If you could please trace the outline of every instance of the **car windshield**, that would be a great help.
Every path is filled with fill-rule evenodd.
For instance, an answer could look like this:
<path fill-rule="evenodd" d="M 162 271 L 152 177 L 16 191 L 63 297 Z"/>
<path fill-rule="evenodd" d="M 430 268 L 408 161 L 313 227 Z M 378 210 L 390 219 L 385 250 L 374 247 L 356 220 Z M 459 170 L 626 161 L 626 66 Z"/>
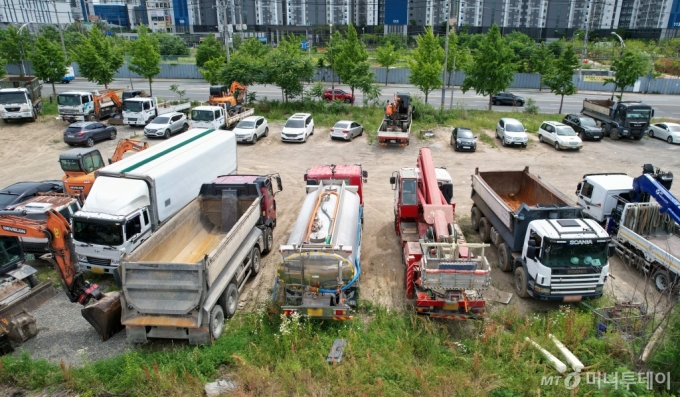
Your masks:
<path fill-rule="evenodd" d="M 150 124 L 166 124 L 169 122 L 170 118 L 168 117 L 158 117 L 154 119 Z"/>
<path fill-rule="evenodd" d="M 75 171 L 77 172 L 82 171 L 79 161 L 74 159 L 61 159 L 60 162 L 61 167 L 63 171 Z"/>
<path fill-rule="evenodd" d="M 237 128 L 244 129 L 253 129 L 255 125 L 255 122 L 251 121 L 242 121 L 237 124 Z"/>
<path fill-rule="evenodd" d="M 102 223 L 85 220 L 75 219 L 74 217 L 73 222 L 74 239 L 80 242 L 91 244 L 118 246 L 122 244 L 122 228 L 120 224 L 110 223 Z"/>
<path fill-rule="evenodd" d="M 508 132 L 524 132 L 524 128 L 521 124 L 511 123 L 506 123 L 505 130 Z"/>
<path fill-rule="evenodd" d="M 25 94 L 22 92 L 7 92 L 5 93 L 0 93 L 0 104 L 20 104 L 27 103 Z"/>
<path fill-rule="evenodd" d="M 63 94 L 59 94 L 57 99 L 58 105 L 69 106 L 77 106 L 81 104 L 80 99 L 80 95 Z"/>
<path fill-rule="evenodd" d="M 347 123 L 341 122 L 339 122 L 335 124 L 333 128 L 341 129 L 348 128 L 349 124 Z"/>
<path fill-rule="evenodd" d="M 644 109 L 628 109 L 627 114 L 627 118 L 630 119 L 642 119 L 646 120 L 650 119 L 650 110 Z"/>
<path fill-rule="evenodd" d="M 213 111 L 209 110 L 192 110 L 191 116 L 193 121 L 213 121 L 214 119 L 213 115 Z"/>
<path fill-rule="evenodd" d="M 667 125 L 670 131 L 676 132 L 680 132 L 680 125 Z"/>
<path fill-rule="evenodd" d="M 123 111 L 136 112 L 141 112 L 142 110 L 142 104 L 141 102 L 133 101 L 125 101 L 124 100 L 122 109 Z"/>
<path fill-rule="evenodd" d="M 593 127 L 597 125 L 594 119 L 588 118 L 580 118 L 580 124 L 583 126 Z"/>
<path fill-rule="evenodd" d="M 15 237 L 5 236 L 0 236 L 0 268 L 7 264 L 15 261 L 21 258 L 21 252 L 19 239 Z"/>
<path fill-rule="evenodd" d="M 11 204 L 17 199 L 18 195 L 11 194 L 5 193 L 0 193 L 0 209 L 2 209 L 6 207 Z"/>
<path fill-rule="evenodd" d="M 556 132 L 558 136 L 575 136 L 576 134 L 574 130 L 570 127 L 566 126 L 561 126 L 563 127 L 558 127 L 556 128 Z"/>
<path fill-rule="evenodd" d="M 304 121 L 299 119 L 289 119 L 286 123 L 284 127 L 289 128 L 304 128 Z"/>
<path fill-rule="evenodd" d="M 458 138 L 463 138 L 470 139 L 474 137 L 474 136 L 471 130 L 461 129 L 459 129 L 457 135 Z"/>
<path fill-rule="evenodd" d="M 608 256 L 608 242 L 604 242 L 598 243 L 591 240 L 567 240 L 566 243 L 546 242 L 541 260 L 542 264 L 548 267 L 573 267 L 596 266 L 602 266 L 607 264 Z"/>

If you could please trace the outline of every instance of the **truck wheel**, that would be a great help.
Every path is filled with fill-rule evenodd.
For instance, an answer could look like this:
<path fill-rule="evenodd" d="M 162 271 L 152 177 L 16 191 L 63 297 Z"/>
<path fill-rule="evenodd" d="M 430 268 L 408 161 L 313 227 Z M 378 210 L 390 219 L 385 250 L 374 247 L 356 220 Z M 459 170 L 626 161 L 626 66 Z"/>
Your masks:
<path fill-rule="evenodd" d="M 25 279 L 28 284 L 30 288 L 32 288 L 36 287 L 39 283 L 39 281 L 36 275 L 34 274 L 31 275 Z"/>
<path fill-rule="evenodd" d="M 238 302 L 238 289 L 234 283 L 230 283 L 226 290 L 220 298 L 218 302 L 225 310 L 224 312 L 227 319 L 233 317 L 236 311 Z"/>
<path fill-rule="evenodd" d="M 481 217 L 479 221 L 479 234 L 483 243 L 489 243 L 490 241 L 490 226 L 488 221 L 486 217 Z"/>
<path fill-rule="evenodd" d="M 498 247 L 498 261 L 500 270 L 504 272 L 509 272 L 512 270 L 513 260 L 512 255 L 510 251 L 507 247 L 505 243 L 501 243 Z"/>
<path fill-rule="evenodd" d="M 610 138 L 613 140 L 618 140 L 619 138 L 619 133 L 617 128 L 612 128 L 610 132 Z"/>
<path fill-rule="evenodd" d="M 530 296 L 527 291 L 527 278 L 525 269 L 521 266 L 516 268 L 514 273 L 515 287 L 516 294 L 521 298 L 526 298 Z"/>
<path fill-rule="evenodd" d="M 222 307 L 217 303 L 213 308 L 210 313 L 210 320 L 209 325 L 211 336 L 214 340 L 218 339 L 222 334 L 224 327 L 225 316 Z"/>
<path fill-rule="evenodd" d="M 471 225 L 473 229 L 473 230 L 478 231 L 479 229 L 479 221 L 481 217 L 481 214 L 478 208 L 479 207 L 473 206 L 471 210 Z"/>
<path fill-rule="evenodd" d="M 657 269 L 653 274 L 652 278 L 654 285 L 659 292 L 665 292 L 671 284 L 670 279 L 668 273 L 665 269 Z"/>
<path fill-rule="evenodd" d="M 262 254 L 268 254 L 271 250 L 273 246 L 273 231 L 270 227 L 266 227 L 264 231 L 264 242 L 265 246 L 263 250 L 262 249 Z"/>
<path fill-rule="evenodd" d="M 252 250 L 251 255 L 251 268 L 252 272 L 251 274 L 253 277 L 257 275 L 260 271 L 261 267 L 261 262 L 260 251 L 258 247 L 254 247 Z"/>
<path fill-rule="evenodd" d="M 87 117 L 87 121 L 95 121 L 95 117 L 94 114 L 89 114 Z"/>

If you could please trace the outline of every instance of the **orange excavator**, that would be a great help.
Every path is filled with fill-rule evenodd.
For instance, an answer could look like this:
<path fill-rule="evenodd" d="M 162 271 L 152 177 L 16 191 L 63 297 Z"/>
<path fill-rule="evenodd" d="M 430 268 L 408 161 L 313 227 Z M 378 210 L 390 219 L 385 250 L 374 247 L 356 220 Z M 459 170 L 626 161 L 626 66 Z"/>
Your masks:
<path fill-rule="evenodd" d="M 102 340 L 106 340 L 122 328 L 120 321 L 120 298 L 117 292 L 105 295 L 100 292 L 97 284 L 92 284 L 84 279 L 82 271 L 78 269 L 70 224 L 61 214 L 53 209 L 47 209 L 44 219 L 36 220 L 24 217 L 26 211 L 0 211 L 0 237 L 20 237 L 47 238 L 50 251 L 58 273 L 67 296 L 71 302 L 77 302 L 85 306 L 82 310 L 82 315 L 98 332 L 101 336 Z M 5 315 L 9 313 L 16 313 L 16 309 L 21 310 L 23 296 L 17 300 L 11 297 L 6 297 L 6 302 L 11 302 L 3 309 L 3 316 L 0 321 L 6 323 Z M 99 301 L 94 304 L 87 305 L 92 300 Z M 5 285 L 0 285 L 1 290 Z"/>
<path fill-rule="evenodd" d="M 118 111 L 114 113 L 120 113 L 122 110 L 122 102 L 118 96 L 118 92 L 122 92 L 120 90 L 116 91 L 117 90 L 101 90 L 98 94 L 94 95 L 94 106 L 95 110 L 94 114 L 98 120 L 102 118 L 101 111 L 101 103 L 109 99 L 114 103 Z"/>
<path fill-rule="evenodd" d="M 244 99 L 247 92 L 247 87 L 235 81 L 231 85 L 228 90 L 226 86 L 211 86 L 209 91 L 210 95 L 208 101 L 209 104 L 214 106 L 217 105 L 228 104 L 231 106 L 242 105 Z"/>
<path fill-rule="evenodd" d="M 92 148 L 78 148 L 62 153 L 59 158 L 59 160 L 62 170 L 66 173 L 62 180 L 66 193 L 78 195 L 87 196 L 94 182 L 95 176 L 95 171 L 105 166 L 102 156 L 98 149 Z M 130 151 L 138 152 L 149 148 L 149 144 L 136 139 L 125 138 L 119 141 L 113 155 L 108 161 L 111 164 L 121 160 L 124 154 Z"/>

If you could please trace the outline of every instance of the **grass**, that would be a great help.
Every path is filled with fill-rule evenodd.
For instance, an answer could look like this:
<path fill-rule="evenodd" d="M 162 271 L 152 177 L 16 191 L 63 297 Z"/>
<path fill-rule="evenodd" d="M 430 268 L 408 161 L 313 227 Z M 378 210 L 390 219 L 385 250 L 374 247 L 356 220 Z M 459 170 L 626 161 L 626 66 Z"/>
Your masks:
<path fill-rule="evenodd" d="M 525 317 L 511 310 L 501 311 L 482 323 L 446 323 L 406 314 L 397 313 L 362 303 L 357 320 L 350 322 L 312 322 L 302 319 L 280 317 L 278 307 L 270 306 L 257 312 L 245 313 L 229 321 L 223 336 L 211 345 L 202 347 L 184 346 L 158 351 L 142 347 L 117 357 L 86 364 L 83 368 L 72 368 L 32 359 L 26 354 L 0 357 L 0 382 L 32 390 L 65 388 L 82 396 L 122 394 L 132 396 L 181 396 L 202 395 L 203 384 L 214 379 L 228 378 L 236 381 L 243 395 L 306 395 L 437 396 L 444 395 L 535 396 L 539 395 L 570 396 L 572 392 L 560 386 L 541 386 L 541 376 L 558 375 L 524 338 L 528 336 L 557 356 L 558 352 L 548 338 L 549 332 L 557 336 L 592 370 L 609 373 L 626 371 L 629 364 L 627 354 L 621 350 L 624 342 L 616 333 L 597 339 L 593 315 L 577 306 L 562 306 L 559 311 Z M 341 363 L 330 365 L 324 360 L 335 338 L 344 338 L 348 343 Z M 648 395 L 643 386 L 633 385 L 630 392 L 619 389 L 617 396 Z M 579 393 L 600 393 L 582 380 Z"/>
<path fill-rule="evenodd" d="M 43 102 L 43 106 L 42 115 L 45 116 L 55 116 L 59 114 L 57 106 L 56 101 L 52 101 L 54 102 L 52 103 L 49 102 L 49 98 L 44 98 Z"/>

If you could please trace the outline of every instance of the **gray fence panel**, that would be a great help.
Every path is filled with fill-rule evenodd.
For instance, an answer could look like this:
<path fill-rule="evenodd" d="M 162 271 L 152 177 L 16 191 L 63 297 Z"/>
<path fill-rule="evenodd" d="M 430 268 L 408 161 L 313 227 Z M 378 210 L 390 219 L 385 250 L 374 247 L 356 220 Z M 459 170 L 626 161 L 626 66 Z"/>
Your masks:
<path fill-rule="evenodd" d="M 680 79 L 653 79 L 648 84 L 648 92 L 650 93 L 657 94 L 676 95 L 680 94 Z"/>
<path fill-rule="evenodd" d="M 511 84 L 510 88 L 539 88 L 540 81 L 540 77 L 538 74 L 520 73 L 516 73 L 513 77 L 513 81 Z"/>

